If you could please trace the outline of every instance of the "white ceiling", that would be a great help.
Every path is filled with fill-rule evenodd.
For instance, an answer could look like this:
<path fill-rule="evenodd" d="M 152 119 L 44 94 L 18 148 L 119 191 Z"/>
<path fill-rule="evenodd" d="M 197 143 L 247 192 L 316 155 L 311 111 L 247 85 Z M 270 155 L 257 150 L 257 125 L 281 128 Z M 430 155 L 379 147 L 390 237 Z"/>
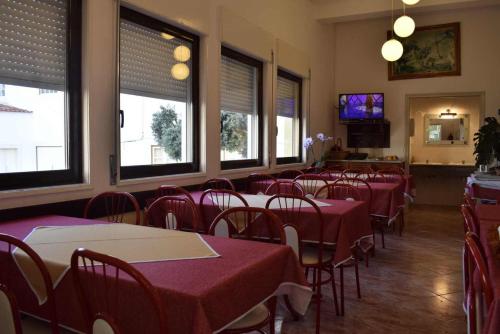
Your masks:
<path fill-rule="evenodd" d="M 350 21 L 389 16 L 391 9 L 391 0 L 310 0 L 314 6 L 315 18 L 323 22 L 335 22 Z M 463 8 L 480 7 L 496 5 L 500 5 L 500 0 L 421 0 L 417 5 L 409 7 L 413 13 L 417 13 L 433 11 L 459 9 Z M 394 5 L 396 9 L 402 8 L 402 2 L 399 0 L 394 0 Z"/>

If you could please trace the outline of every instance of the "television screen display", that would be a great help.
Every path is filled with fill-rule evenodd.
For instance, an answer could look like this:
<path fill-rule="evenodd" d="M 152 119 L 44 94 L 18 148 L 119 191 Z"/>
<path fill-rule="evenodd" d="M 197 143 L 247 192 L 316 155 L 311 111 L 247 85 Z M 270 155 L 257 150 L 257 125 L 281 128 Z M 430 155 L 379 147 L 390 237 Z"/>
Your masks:
<path fill-rule="evenodd" d="M 341 94 L 339 97 L 339 114 L 340 120 L 377 120 L 384 119 L 384 94 L 380 93 L 371 93 L 369 94 Z"/>

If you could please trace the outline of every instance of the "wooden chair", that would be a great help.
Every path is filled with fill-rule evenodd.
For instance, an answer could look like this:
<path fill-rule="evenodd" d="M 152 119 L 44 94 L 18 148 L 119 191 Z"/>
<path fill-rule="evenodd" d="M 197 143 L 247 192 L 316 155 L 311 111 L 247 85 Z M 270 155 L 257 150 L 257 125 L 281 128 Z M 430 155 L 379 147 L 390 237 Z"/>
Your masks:
<path fill-rule="evenodd" d="M 118 223 L 122 223 L 126 213 L 131 207 L 135 213 L 135 224 L 140 226 L 140 207 L 135 197 L 129 193 L 125 192 L 103 192 L 90 199 L 87 204 L 84 211 L 84 218 L 89 218 L 106 217 L 109 222 Z"/>
<path fill-rule="evenodd" d="M 280 172 L 278 176 L 278 179 L 289 179 L 293 180 L 294 179 L 298 176 L 304 174 L 302 171 L 298 170 L 285 170 L 281 172 Z"/>
<path fill-rule="evenodd" d="M 309 167 L 303 170 L 304 175 L 305 174 L 321 174 L 321 173 L 326 171 L 326 169 L 325 168 L 317 167 Z"/>
<path fill-rule="evenodd" d="M 142 311 L 149 316 L 154 323 L 153 328 L 157 328 L 159 333 L 167 333 L 167 325 L 163 302 L 157 290 L 140 272 L 129 264 L 117 258 L 84 249 L 77 249 L 71 257 L 71 271 L 81 308 L 85 321 L 87 333 L 95 333 L 98 329 L 105 330 L 102 332 L 118 334 L 124 332 L 125 314 L 128 309 L 135 305 L 126 305 L 127 298 L 119 298 L 128 293 L 126 289 L 134 282 L 139 289 L 136 297 L 140 299 Z"/>
<path fill-rule="evenodd" d="M 247 178 L 247 193 L 252 194 L 264 194 L 267 188 L 269 187 L 270 183 L 276 181 L 276 178 L 271 175 L 262 173 L 251 173 Z"/>
<path fill-rule="evenodd" d="M 50 322 L 51 332 L 55 334 L 59 333 L 58 321 L 55 298 L 54 287 L 52 279 L 43 261 L 37 253 L 28 245 L 22 241 L 10 235 L 0 233 L 0 244 L 6 244 L 6 249 L 10 255 L 17 248 L 21 250 L 29 257 L 36 267 L 43 281 L 43 286 L 45 289 L 47 309 Z M 13 294 L 14 292 L 11 274 L 19 270 L 12 257 L 10 257 L 8 268 L 4 267 L 0 271 L 0 286 L 3 286 L 1 290 L 0 297 L 3 294 L 7 299 L 11 305 L 14 328 L 18 329 L 18 320 L 17 306 Z"/>
<path fill-rule="evenodd" d="M 211 224 L 214 218 L 222 212 L 232 207 L 249 207 L 247 201 L 243 198 L 241 194 L 231 190 L 221 189 L 208 189 L 203 192 L 200 198 L 199 207 L 201 218 L 203 220 L 205 233 L 208 233 Z"/>
<path fill-rule="evenodd" d="M 485 253 L 479 238 L 478 235 L 472 232 L 467 232 L 465 236 L 465 245 L 466 257 L 468 265 L 468 276 L 473 277 L 474 272 L 478 271 L 481 287 L 481 291 L 476 291 L 475 286 L 472 279 L 469 280 L 469 285 L 468 308 L 470 312 L 468 316 L 469 320 L 469 333 L 476 333 L 477 324 L 476 319 L 477 315 L 487 314 L 489 308 L 493 301 L 493 290 L 489 275 L 488 268 L 486 262 Z M 475 301 L 481 292 L 484 298 L 484 304 L 486 308 L 483 312 L 477 310 Z"/>
<path fill-rule="evenodd" d="M 285 225 L 284 227 L 287 243 L 295 252 L 301 265 L 306 269 L 306 277 L 310 269 L 313 271 L 313 281 L 312 286 L 315 293 L 317 305 L 316 310 L 316 333 L 320 333 L 321 299 L 321 286 L 331 282 L 336 313 L 339 314 L 334 274 L 333 255 L 333 251 L 325 249 L 324 242 L 324 218 L 318 206 L 311 200 L 305 197 L 301 197 L 290 195 L 275 195 L 267 201 L 266 206 L 267 210 L 272 207 L 274 213 L 279 217 Z M 314 244 L 307 245 L 303 242 L 302 231 L 304 222 L 317 227 L 317 239 Z M 322 272 L 327 271 L 331 277 L 326 280 L 322 280 Z M 315 213 L 311 216 L 311 210 Z"/>
<path fill-rule="evenodd" d="M 291 180 L 284 180 L 280 179 L 272 183 L 265 191 L 265 195 L 270 195 L 285 194 L 297 196 L 301 197 L 305 196 L 305 192 L 303 188 L 300 184 L 295 182 Z"/>
<path fill-rule="evenodd" d="M 189 198 L 194 204 L 195 202 L 190 192 L 181 187 L 173 185 L 162 185 L 156 189 L 155 198 L 159 198 L 163 196 L 177 196 Z"/>
<path fill-rule="evenodd" d="M 345 184 L 341 182 L 335 182 L 337 183 L 329 184 L 323 186 L 317 190 L 314 196 L 315 198 L 319 198 L 337 200 L 346 200 L 361 201 L 361 195 L 358 189 L 353 186 L 349 184 Z"/>
<path fill-rule="evenodd" d="M 0 283 L 0 319 L 3 320 L 1 324 L 2 329 L 2 333 L 7 334 L 22 334 L 22 330 L 20 317 L 19 310 L 14 294 L 4 285 Z"/>
<path fill-rule="evenodd" d="M 200 187 L 199 189 L 203 191 L 205 190 L 212 189 L 223 189 L 235 191 L 235 187 L 231 181 L 227 178 L 214 178 L 204 182 Z"/>
<path fill-rule="evenodd" d="M 299 176 L 294 179 L 294 182 L 299 183 L 302 187 L 304 190 L 306 198 L 307 197 L 313 197 L 317 190 L 323 186 L 328 184 L 326 180 L 321 176 L 318 174 L 305 174 Z"/>
<path fill-rule="evenodd" d="M 188 197 L 164 196 L 155 200 L 150 206 L 145 209 L 145 224 L 151 226 L 168 229 L 194 231 L 198 231 L 201 226 L 198 210 L 195 204 Z"/>

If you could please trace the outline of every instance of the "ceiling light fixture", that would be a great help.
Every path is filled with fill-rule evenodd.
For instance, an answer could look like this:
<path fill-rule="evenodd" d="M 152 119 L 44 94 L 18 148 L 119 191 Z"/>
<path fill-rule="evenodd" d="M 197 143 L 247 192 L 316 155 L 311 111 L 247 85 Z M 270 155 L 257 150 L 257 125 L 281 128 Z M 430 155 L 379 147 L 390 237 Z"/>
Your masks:
<path fill-rule="evenodd" d="M 413 5 L 417 4 L 420 0 L 402 0 L 403 3 L 407 5 Z"/>
<path fill-rule="evenodd" d="M 179 80 L 184 80 L 188 78 L 190 74 L 190 72 L 189 68 L 186 64 L 182 63 L 176 63 L 171 69 L 171 73 L 174 79 Z"/>
<path fill-rule="evenodd" d="M 174 59 L 180 62 L 184 62 L 188 61 L 191 57 L 191 52 L 189 48 L 183 45 L 180 45 L 174 49 Z"/>
<path fill-rule="evenodd" d="M 410 17 L 406 15 L 405 6 L 405 4 L 403 4 L 403 15 L 398 18 L 394 23 L 394 25 L 393 29 L 397 36 L 404 38 L 408 37 L 414 33 L 415 29 L 415 24 L 414 20 Z"/>
<path fill-rule="evenodd" d="M 391 29 L 392 33 L 391 39 L 385 42 L 382 47 L 381 50 L 382 55 L 385 60 L 392 62 L 400 59 L 404 51 L 403 46 L 400 41 L 394 38 L 394 31 L 395 30 Z M 394 0 L 392 0 L 391 19 L 391 26 L 394 27 Z"/>

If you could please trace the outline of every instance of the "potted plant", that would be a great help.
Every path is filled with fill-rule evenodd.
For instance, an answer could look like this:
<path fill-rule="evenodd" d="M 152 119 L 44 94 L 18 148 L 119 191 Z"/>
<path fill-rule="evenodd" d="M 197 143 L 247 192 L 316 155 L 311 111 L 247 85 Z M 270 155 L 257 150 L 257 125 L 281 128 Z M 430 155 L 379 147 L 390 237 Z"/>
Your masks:
<path fill-rule="evenodd" d="M 322 133 L 317 133 L 316 138 L 308 137 L 306 138 L 304 142 L 304 146 L 306 150 L 311 152 L 313 160 L 312 167 L 324 167 L 325 162 L 326 158 L 325 151 L 325 147 L 326 143 L 333 140 L 333 137 L 329 137 Z M 318 160 L 316 157 L 314 150 L 314 145 L 317 141 L 321 143 L 321 147 L 320 149 L 321 153 Z"/>
<path fill-rule="evenodd" d="M 474 153 L 476 161 L 476 166 L 484 165 L 489 166 L 494 159 L 496 159 L 496 166 L 495 168 L 497 175 L 500 175 L 500 167 L 498 164 L 500 161 L 500 125 L 495 117 L 485 117 L 485 122 L 474 135 Z"/>

